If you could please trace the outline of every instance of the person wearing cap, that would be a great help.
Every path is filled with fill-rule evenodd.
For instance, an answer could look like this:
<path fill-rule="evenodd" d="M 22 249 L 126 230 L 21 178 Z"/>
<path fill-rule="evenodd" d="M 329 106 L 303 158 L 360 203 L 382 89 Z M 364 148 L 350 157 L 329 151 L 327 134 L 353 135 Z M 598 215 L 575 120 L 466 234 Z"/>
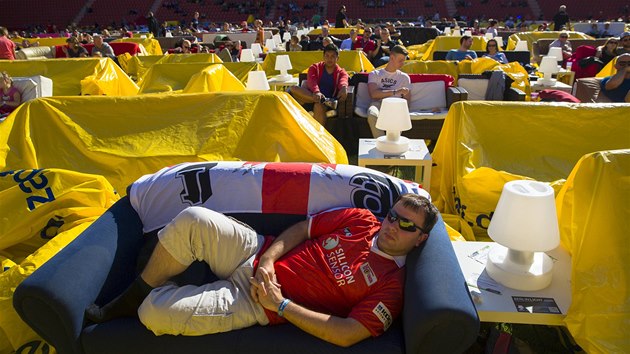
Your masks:
<path fill-rule="evenodd" d="M 457 61 L 466 60 L 472 60 L 477 58 L 477 54 L 474 50 L 470 50 L 474 39 L 470 36 L 464 35 L 460 39 L 460 47 L 457 49 L 453 49 L 448 52 L 445 59 L 448 60 L 453 60 Z"/>
<path fill-rule="evenodd" d="M 554 25 L 554 31 L 561 31 L 566 29 L 567 31 L 570 27 L 570 19 L 568 14 L 566 10 L 566 5 L 561 5 L 558 12 L 554 15 L 553 19 Z"/>
<path fill-rule="evenodd" d="M 337 64 L 339 56 L 339 49 L 333 44 L 329 44 L 323 48 L 323 61 L 311 65 L 308 69 L 306 87 L 294 86 L 289 88 L 289 93 L 301 104 L 306 106 L 309 111 L 312 104 L 313 117 L 321 124 L 325 125 L 327 120 L 326 111 L 329 109 L 335 110 L 339 101 L 345 101 L 347 97 L 348 81 L 349 76 L 346 71 Z"/>
<path fill-rule="evenodd" d="M 615 66 L 616 72 L 614 75 L 606 77 L 601 81 L 601 85 L 602 93 L 613 102 L 630 102 L 630 53 L 625 53 L 616 58 Z"/>
<path fill-rule="evenodd" d="M 630 32 L 624 32 L 620 35 L 619 44 L 616 50 L 617 55 L 625 54 L 626 53 L 630 53 Z"/>
<path fill-rule="evenodd" d="M 183 210 L 158 233 L 158 240 L 146 266 L 126 291 L 104 306 L 90 305 L 84 313 L 91 322 L 100 323 L 119 317 L 139 317 L 140 321 L 156 335 L 184 335 L 193 336 L 230 331 L 257 325 L 273 325 L 287 322 L 320 339 L 344 347 L 384 333 L 402 312 L 406 255 L 424 243 L 438 218 L 438 210 L 426 197 L 409 193 L 399 196 L 381 223 L 368 209 L 340 208 L 323 211 L 291 226 L 276 237 L 260 235 L 247 225 L 207 208 L 193 206 Z M 170 282 L 170 278 L 185 271 L 193 261 L 204 261 L 219 280 L 201 285 L 180 285 Z"/>
<path fill-rule="evenodd" d="M 381 69 L 376 69 L 369 74 L 368 79 L 368 91 L 372 101 L 368 111 L 368 123 L 374 138 L 382 136 L 386 133 L 376 128 L 376 124 L 378 117 L 381 103 L 384 98 L 391 97 L 398 97 L 403 98 L 409 101 L 411 97 L 411 83 L 409 75 L 400 70 L 404 64 L 408 54 L 407 50 L 403 46 L 397 45 L 391 48 L 389 60 L 386 66 Z"/>
<path fill-rule="evenodd" d="M 569 35 L 567 31 L 563 31 L 559 34 L 559 38 L 555 40 L 549 44 L 549 48 L 557 47 L 561 48 L 563 55 L 563 60 L 565 60 L 571 57 L 572 55 L 572 47 L 571 43 L 568 39 Z"/>

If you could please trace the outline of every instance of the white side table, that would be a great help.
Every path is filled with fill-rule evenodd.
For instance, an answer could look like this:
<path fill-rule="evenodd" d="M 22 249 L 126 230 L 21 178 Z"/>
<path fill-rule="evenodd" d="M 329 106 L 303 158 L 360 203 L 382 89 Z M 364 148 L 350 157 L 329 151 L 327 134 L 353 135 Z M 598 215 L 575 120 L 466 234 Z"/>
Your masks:
<path fill-rule="evenodd" d="M 534 91 L 540 91 L 546 89 L 551 89 L 563 91 L 569 93 L 573 92 L 572 91 L 572 86 L 571 86 L 559 81 L 557 81 L 551 86 L 546 86 L 539 83 L 539 81 L 533 81 L 531 84 L 531 90 Z"/>
<path fill-rule="evenodd" d="M 524 291 L 508 288 L 497 283 L 489 277 L 485 269 L 485 260 L 490 247 L 496 243 L 490 242 L 471 242 L 453 241 L 452 243 L 460 266 L 474 300 L 480 320 L 486 322 L 501 322 L 548 325 L 557 325 L 561 326 L 571 303 L 571 257 L 565 250 L 560 247 L 546 253 L 554 259 L 553 277 L 551 283 L 547 288 L 536 291 Z M 517 304 L 522 304 L 520 311 Z"/>
<path fill-rule="evenodd" d="M 415 166 L 415 181 L 421 184 L 422 188 L 428 192 L 430 189 L 431 177 L 432 159 L 424 140 L 420 139 L 410 139 L 410 146 L 408 151 L 400 155 L 388 155 L 376 149 L 376 139 L 359 139 L 358 166 L 365 167 L 370 165 L 385 166 Z"/>
<path fill-rule="evenodd" d="M 279 80 L 278 81 L 276 77 L 273 77 L 267 80 L 270 86 L 272 91 L 277 91 L 281 90 L 282 91 L 286 90 L 287 87 L 293 86 L 297 86 L 299 83 L 299 79 L 298 77 L 294 77 L 289 80 L 283 81 Z"/>

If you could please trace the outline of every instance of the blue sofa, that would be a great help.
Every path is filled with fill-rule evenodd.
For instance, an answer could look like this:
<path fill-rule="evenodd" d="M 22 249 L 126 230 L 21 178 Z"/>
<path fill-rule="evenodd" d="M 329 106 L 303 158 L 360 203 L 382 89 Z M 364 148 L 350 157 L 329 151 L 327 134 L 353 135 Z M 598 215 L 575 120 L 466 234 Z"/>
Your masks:
<path fill-rule="evenodd" d="M 365 340 L 349 348 L 341 348 L 313 337 L 289 324 L 274 326 L 257 326 L 225 333 L 194 337 L 174 336 L 155 336 L 142 325 L 137 318 L 123 318 L 97 325 L 84 323 L 84 308 L 92 303 L 102 304 L 110 300 L 127 287 L 137 274 L 137 261 L 147 241 L 155 240 L 155 234 L 143 234 L 141 221 L 127 197 L 123 197 L 77 238 L 18 286 L 14 295 L 14 306 L 23 320 L 62 354 L 129 353 L 188 353 L 202 351 L 216 353 L 374 353 L 382 354 L 463 352 L 476 340 L 479 328 L 479 320 L 441 217 L 425 244 L 408 256 L 403 316 L 382 336 Z M 252 225 L 261 234 L 277 234 L 285 227 L 305 217 L 302 216 L 238 214 L 231 215 Z M 209 281 L 212 277 L 204 263 L 195 263 L 183 275 L 191 284 Z"/>

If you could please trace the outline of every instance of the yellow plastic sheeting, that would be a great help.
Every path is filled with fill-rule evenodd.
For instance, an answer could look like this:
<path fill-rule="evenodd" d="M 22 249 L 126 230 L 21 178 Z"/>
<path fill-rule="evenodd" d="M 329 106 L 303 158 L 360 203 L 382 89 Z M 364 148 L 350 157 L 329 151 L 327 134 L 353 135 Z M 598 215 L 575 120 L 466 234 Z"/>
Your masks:
<path fill-rule="evenodd" d="M 531 178 L 539 181 L 560 183 L 568 176 L 576 162 L 586 153 L 627 147 L 630 136 L 630 105 L 618 104 L 589 104 L 543 103 L 463 101 L 454 103 L 450 108 L 432 156 L 434 164 L 432 171 L 431 195 L 435 204 L 444 213 L 461 215 L 473 228 L 476 238 L 486 236 L 486 228 L 495 206 L 503 183 L 514 178 Z M 486 171 L 477 171 L 483 167 L 489 167 Z"/>
<path fill-rule="evenodd" d="M 630 150 L 623 150 L 598 152 L 586 155 L 576 165 L 556 199 L 562 244 L 572 255 L 571 285 L 572 289 L 572 302 L 565 319 L 565 324 L 578 344 L 588 353 L 630 353 L 630 247 L 628 247 L 628 231 L 630 227 Z"/>
<path fill-rule="evenodd" d="M 236 91 L 244 91 L 245 87 L 229 70 L 222 65 L 217 64 L 208 68 L 207 68 L 192 76 L 183 91 L 185 93 L 215 92 Z"/>
<path fill-rule="evenodd" d="M 358 33 L 363 33 L 363 30 L 361 29 L 349 27 L 347 28 L 337 28 L 331 27 L 333 28 L 329 28 L 329 33 L 332 35 L 345 34 L 349 35 L 351 29 L 355 29 L 356 30 L 360 32 Z M 321 28 L 315 28 L 308 33 L 309 36 L 316 36 L 321 34 L 322 32 Z"/>
<path fill-rule="evenodd" d="M 128 52 L 118 56 L 119 63 L 121 67 L 130 77 L 141 78 L 144 74 L 150 67 L 164 57 L 163 55 L 132 56 Z"/>
<path fill-rule="evenodd" d="M 13 77 L 40 75 L 50 78 L 53 82 L 53 96 L 97 95 L 136 95 L 138 91 L 137 85 L 109 58 L 74 58 L 72 59 L 38 60 L 16 61 L 0 61 L 0 71 L 6 71 Z"/>
<path fill-rule="evenodd" d="M 104 176 L 123 195 L 127 186 L 141 176 L 166 166 L 189 161 L 231 160 L 348 163 L 343 147 L 287 93 L 242 91 L 233 93 L 210 93 L 167 95 L 146 95 L 127 97 L 85 97 L 43 98 L 25 103 L 16 109 L 0 126 L 0 169 L 36 168 L 50 166 Z"/>
<path fill-rule="evenodd" d="M 52 37 L 48 38 L 25 38 L 32 44 L 38 42 L 39 42 L 39 46 L 49 46 L 66 45 L 67 43 L 67 37 Z M 16 44 L 21 45 L 22 42 L 24 38 L 19 37 L 21 38 L 12 39 Z"/>
<path fill-rule="evenodd" d="M 216 54 L 212 53 L 196 53 L 194 54 L 168 54 L 161 56 L 161 59 L 157 63 L 163 64 L 170 63 L 221 63 L 223 62 Z"/>
<path fill-rule="evenodd" d="M 507 50 L 513 50 L 516 48 L 516 44 L 518 40 L 522 40 L 527 41 L 529 51 L 532 52 L 532 44 L 536 41 L 540 39 L 557 39 L 561 32 L 559 31 L 536 31 L 534 32 L 521 32 L 510 35 L 508 38 Z M 569 40 L 574 39 L 593 39 L 593 37 L 587 35 L 581 32 L 567 31 L 569 35 Z"/>
<path fill-rule="evenodd" d="M 411 73 L 424 74 L 422 73 L 435 74 L 447 74 L 453 76 L 456 80 L 459 73 L 458 69 L 457 62 L 451 61 L 428 61 L 406 60 L 400 71 L 411 74 Z"/>
<path fill-rule="evenodd" d="M 289 55 L 292 66 L 288 73 L 293 75 L 298 74 L 307 70 L 309 66 L 323 60 L 323 51 L 303 51 L 299 52 L 268 53 L 262 64 L 262 68 L 266 73 L 268 77 L 278 75 L 279 71 L 275 70 L 275 63 L 277 55 Z M 370 62 L 365 54 L 361 51 L 340 51 L 339 56 L 338 65 L 349 72 L 369 72 L 375 69 Z"/>
<path fill-rule="evenodd" d="M 461 36 L 437 36 L 431 43 L 427 49 L 422 56 L 422 60 L 432 60 L 434 51 L 447 51 L 453 49 L 458 49 L 460 46 L 460 40 Z M 470 49 L 476 51 L 480 51 L 485 49 L 485 45 L 487 41 L 486 37 L 478 36 L 473 36 L 473 43 Z"/>
<path fill-rule="evenodd" d="M 140 85 L 139 94 L 166 92 L 181 92 L 186 88 L 185 92 L 210 92 L 222 90 L 225 91 L 242 91 L 244 88 L 243 84 L 221 64 L 201 63 L 195 63 L 191 64 L 154 64 L 145 75 Z M 195 78 L 194 83 L 190 83 L 192 78 Z"/>
<path fill-rule="evenodd" d="M 159 42 L 155 39 L 151 38 L 120 38 L 111 42 L 131 42 L 140 44 L 144 49 L 148 55 L 162 55 L 163 53 L 162 49 Z"/>
<path fill-rule="evenodd" d="M 408 56 L 410 60 L 421 60 L 423 55 L 425 54 L 432 44 L 433 40 L 432 38 L 431 40 L 430 40 L 423 44 L 413 45 L 407 47 L 409 54 Z"/>
<path fill-rule="evenodd" d="M 597 77 L 605 77 L 614 75 L 617 71 L 615 67 L 617 59 L 617 57 L 616 57 L 612 59 L 614 60 L 609 61 L 596 76 Z"/>
<path fill-rule="evenodd" d="M 511 78 L 515 81 L 510 86 L 521 90 L 529 95 L 531 91 L 531 87 L 527 71 L 524 68 L 519 62 L 513 62 L 506 64 L 501 64 L 490 58 L 481 57 L 473 60 L 465 60 L 457 63 L 459 74 L 480 74 L 488 70 L 500 70 L 506 73 Z"/>
<path fill-rule="evenodd" d="M 16 287 L 28 276 L 74 238 L 116 201 L 120 198 L 104 177 L 56 169 L 0 171 L 0 211 L 3 216 L 0 220 L 0 256 L 3 260 L 3 266 L 9 266 L 0 270 L 0 330 L 8 342 L 10 349 L 15 350 L 33 341 L 38 351 L 25 350 L 22 352 L 45 353 L 46 344 L 19 318 L 12 305 L 13 293 Z M 7 347 L 6 343 L 0 343 L 0 348 Z"/>
<path fill-rule="evenodd" d="M 262 65 L 258 63 L 252 62 L 226 62 L 222 63 L 228 70 L 244 84 L 247 84 L 248 74 L 251 70 L 252 71 L 262 70 Z"/>

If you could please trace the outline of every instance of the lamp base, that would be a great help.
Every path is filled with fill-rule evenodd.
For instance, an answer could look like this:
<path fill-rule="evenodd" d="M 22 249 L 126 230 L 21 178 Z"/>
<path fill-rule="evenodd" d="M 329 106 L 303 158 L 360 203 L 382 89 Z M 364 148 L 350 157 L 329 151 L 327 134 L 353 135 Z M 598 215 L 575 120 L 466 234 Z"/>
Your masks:
<path fill-rule="evenodd" d="M 557 79 L 550 78 L 548 79 L 542 78 L 544 79 L 541 79 L 537 80 L 538 83 L 544 86 L 553 86 L 556 84 L 557 80 Z"/>
<path fill-rule="evenodd" d="M 396 140 L 388 140 L 386 136 L 381 136 L 376 139 L 376 148 L 384 153 L 393 154 L 402 154 L 409 150 L 409 139 L 405 137 L 401 136 Z"/>
<path fill-rule="evenodd" d="M 292 79 L 293 77 L 292 75 L 288 74 L 280 74 L 274 77 L 277 79 L 275 80 L 280 81 L 288 81 Z"/>
<path fill-rule="evenodd" d="M 495 244 L 491 249 L 488 255 L 486 266 L 486 270 L 489 276 L 499 283 L 510 288 L 526 291 L 535 291 L 545 288 L 551 283 L 553 271 L 553 262 L 551 258 L 543 252 L 525 252 L 512 250 L 498 244 Z"/>

